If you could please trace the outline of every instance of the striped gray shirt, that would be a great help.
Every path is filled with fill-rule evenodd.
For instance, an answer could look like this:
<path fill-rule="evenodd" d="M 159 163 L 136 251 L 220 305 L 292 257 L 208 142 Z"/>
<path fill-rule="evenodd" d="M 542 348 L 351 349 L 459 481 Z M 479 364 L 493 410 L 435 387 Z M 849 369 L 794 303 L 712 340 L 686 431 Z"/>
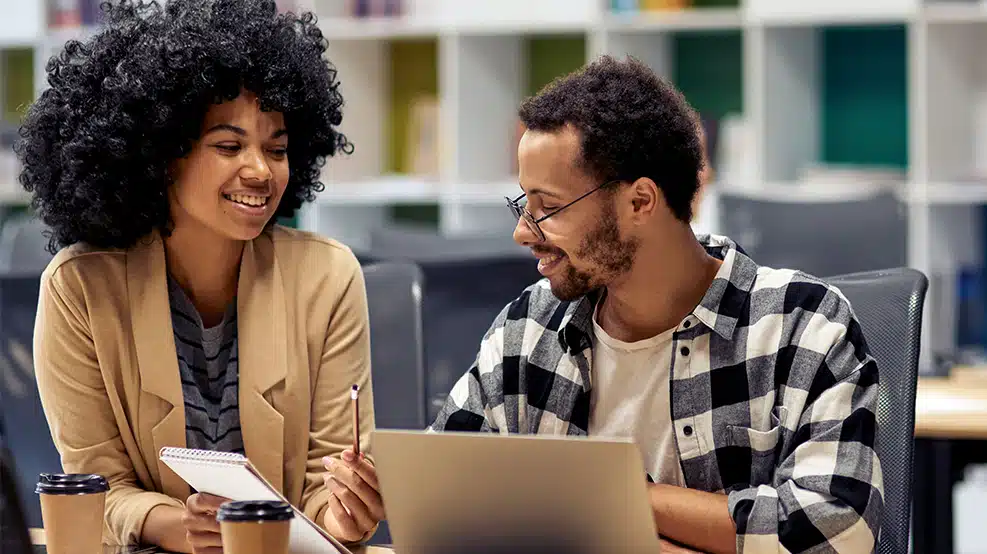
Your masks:
<path fill-rule="evenodd" d="M 244 453 L 238 406 L 238 353 L 236 303 L 231 303 L 221 323 L 206 329 L 194 305 L 174 279 L 169 276 L 169 298 L 186 414 L 186 440 L 188 448 L 205 450 Z"/>

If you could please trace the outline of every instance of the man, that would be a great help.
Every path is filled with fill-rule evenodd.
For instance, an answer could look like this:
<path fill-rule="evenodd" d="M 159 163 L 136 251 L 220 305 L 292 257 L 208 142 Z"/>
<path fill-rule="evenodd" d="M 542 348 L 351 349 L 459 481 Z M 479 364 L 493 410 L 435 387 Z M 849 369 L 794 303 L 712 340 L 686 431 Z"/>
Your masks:
<path fill-rule="evenodd" d="M 668 552 L 677 550 L 672 544 L 708 552 L 874 551 L 883 499 L 881 470 L 874 447 L 879 374 L 847 301 L 835 288 L 801 272 L 760 267 L 727 237 L 693 235 L 689 223 L 703 165 L 696 116 L 680 94 L 641 63 L 605 57 L 554 83 L 520 107 L 525 132 L 518 148 L 521 196 L 508 202 L 518 219 L 514 240 L 531 249 L 543 277 L 502 310 L 482 341 L 474 364 L 455 386 L 431 429 L 435 431 L 476 431 L 632 437 L 642 451 L 656 524 Z"/>

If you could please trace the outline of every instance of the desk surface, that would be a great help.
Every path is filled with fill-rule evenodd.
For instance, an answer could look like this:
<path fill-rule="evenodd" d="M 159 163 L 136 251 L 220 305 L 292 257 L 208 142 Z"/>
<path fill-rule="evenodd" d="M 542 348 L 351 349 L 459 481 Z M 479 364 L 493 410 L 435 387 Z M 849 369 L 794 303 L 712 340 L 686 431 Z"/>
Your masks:
<path fill-rule="evenodd" d="M 915 436 L 922 438 L 971 439 L 987 440 L 987 368 L 956 368 L 949 377 L 919 377 L 916 402 Z M 351 549 L 354 554 L 393 554 L 392 549 L 371 546 Z M 105 554 L 151 554 L 154 550 L 117 550 Z M 43 531 L 32 529 L 32 543 L 44 544 Z M 45 548 L 39 545 L 37 552 L 42 554 Z"/>
<path fill-rule="evenodd" d="M 102 554 L 159 554 L 163 552 L 155 548 L 115 547 L 110 547 L 106 546 Z M 31 529 L 30 532 L 35 554 L 46 554 L 45 544 L 44 531 L 40 529 Z M 353 554 L 394 554 L 393 549 L 374 546 L 364 546 L 356 548 L 349 548 Z"/>
<path fill-rule="evenodd" d="M 103 554 L 158 554 L 160 551 L 153 548 L 119 548 L 106 546 L 103 550 Z M 378 546 L 365 546 L 360 548 L 353 548 L 349 550 L 355 554 L 394 554 L 394 551 L 389 548 L 382 548 Z M 47 554 L 44 545 L 34 545 L 34 554 Z"/>
<path fill-rule="evenodd" d="M 987 368 L 956 368 L 949 377 L 919 377 L 917 390 L 915 432 L 916 437 L 926 438 L 973 439 L 987 440 Z"/>

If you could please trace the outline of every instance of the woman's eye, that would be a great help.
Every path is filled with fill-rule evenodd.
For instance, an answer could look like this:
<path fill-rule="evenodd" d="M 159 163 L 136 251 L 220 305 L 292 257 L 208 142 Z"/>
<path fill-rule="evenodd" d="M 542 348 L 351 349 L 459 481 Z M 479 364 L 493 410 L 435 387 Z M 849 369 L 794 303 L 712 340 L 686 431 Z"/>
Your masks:
<path fill-rule="evenodd" d="M 225 153 L 234 154 L 240 152 L 240 146 L 233 144 L 221 144 L 216 146 L 216 148 Z"/>
<path fill-rule="evenodd" d="M 287 149 L 285 148 L 277 148 L 275 149 L 271 149 L 270 152 L 271 155 L 278 158 L 283 158 L 287 153 Z"/>

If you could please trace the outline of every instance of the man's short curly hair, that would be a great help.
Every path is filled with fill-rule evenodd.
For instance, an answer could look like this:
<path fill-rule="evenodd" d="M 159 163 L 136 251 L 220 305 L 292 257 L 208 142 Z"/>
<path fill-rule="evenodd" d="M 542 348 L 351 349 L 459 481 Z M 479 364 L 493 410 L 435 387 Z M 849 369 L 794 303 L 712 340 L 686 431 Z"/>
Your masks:
<path fill-rule="evenodd" d="M 681 93 L 673 86 L 655 74 L 647 65 L 632 57 L 622 60 L 604 55 L 579 70 L 555 80 L 536 95 L 522 102 L 519 112 L 522 125 L 534 131 L 554 132 L 570 124 L 580 134 L 582 169 L 601 183 L 611 180 L 630 181 L 643 177 L 651 178 L 661 190 L 670 209 L 679 220 L 689 222 L 692 216 L 692 202 L 700 186 L 699 180 L 703 162 L 697 115 Z"/>
<path fill-rule="evenodd" d="M 327 157 L 353 150 L 346 137 L 336 129 L 342 118 L 336 70 L 324 56 L 328 46 L 312 14 L 278 13 L 274 0 L 169 0 L 163 8 L 157 2 L 120 0 L 102 5 L 106 25 L 86 42 L 72 41 L 46 65 L 49 86 L 27 112 L 15 149 L 23 165 L 18 181 L 33 195 L 32 206 L 51 231 L 50 251 L 82 241 L 97 247 L 127 248 L 155 229 L 167 235 L 171 225 L 167 190 L 173 181 L 168 173 L 173 161 L 186 155 L 199 135 L 205 114 L 211 105 L 236 98 L 244 88 L 258 97 L 262 109 L 282 112 L 291 138 L 289 157 L 290 178 L 275 217 L 289 217 L 321 189 L 320 174 Z"/>

